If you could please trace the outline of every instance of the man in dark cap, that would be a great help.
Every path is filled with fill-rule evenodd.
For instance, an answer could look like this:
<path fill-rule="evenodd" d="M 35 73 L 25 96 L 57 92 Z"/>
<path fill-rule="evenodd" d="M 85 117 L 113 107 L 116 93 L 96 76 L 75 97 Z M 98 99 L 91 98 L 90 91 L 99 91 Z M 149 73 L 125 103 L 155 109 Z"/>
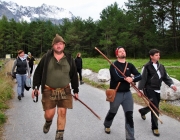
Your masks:
<path fill-rule="evenodd" d="M 65 128 L 66 120 L 66 116 L 67 108 L 72 109 L 72 98 L 70 86 L 69 84 L 71 83 L 71 87 L 76 98 L 78 98 L 79 87 L 78 81 L 78 77 L 76 68 L 74 60 L 71 56 L 71 55 L 64 52 L 65 44 L 66 44 L 63 38 L 57 34 L 56 35 L 52 42 L 52 50 L 48 51 L 42 58 L 37 67 L 34 73 L 33 80 L 33 89 L 37 88 L 38 90 L 41 84 L 42 98 L 42 103 L 45 114 L 44 115 L 45 119 L 45 123 L 43 129 L 44 134 L 45 133 L 49 133 L 48 132 L 52 123 L 53 118 L 55 114 L 56 108 L 57 106 L 57 129 L 56 133 L 55 140 L 63 140 L 63 136 Z M 32 90 L 32 98 L 34 98 L 34 91 L 36 90 Z"/>
<path fill-rule="evenodd" d="M 176 85 L 175 87 L 171 78 L 170 78 L 166 72 L 165 67 L 161 64 L 159 63 L 160 55 L 160 51 L 156 49 L 151 49 L 149 52 L 150 60 L 149 62 L 145 64 L 142 70 L 142 80 L 140 80 L 138 86 L 139 90 L 143 90 L 144 93 L 151 101 L 156 107 L 157 108 L 159 108 L 160 96 L 160 89 L 162 81 L 167 85 L 173 89 L 175 91 L 177 90 Z M 152 131 L 155 136 L 159 136 L 160 134 L 158 130 L 158 120 L 157 118 L 151 110 L 151 127 Z M 144 121 L 146 118 L 146 116 L 145 116 L 149 111 L 150 113 L 150 109 L 149 107 L 145 107 L 140 109 L 139 108 L 140 115 L 141 113 L 141 117 Z M 153 105 L 152 108 L 157 115 L 159 115 L 158 111 L 153 108 Z"/>

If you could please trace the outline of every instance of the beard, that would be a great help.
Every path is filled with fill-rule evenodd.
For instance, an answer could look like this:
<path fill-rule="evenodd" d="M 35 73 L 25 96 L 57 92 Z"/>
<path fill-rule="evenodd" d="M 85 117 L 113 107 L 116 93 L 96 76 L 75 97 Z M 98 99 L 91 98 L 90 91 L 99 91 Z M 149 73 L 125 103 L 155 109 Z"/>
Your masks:
<path fill-rule="evenodd" d="M 127 57 L 124 55 L 122 56 L 118 56 L 118 58 L 123 59 Z"/>
<path fill-rule="evenodd" d="M 53 48 L 53 51 L 57 54 L 59 55 L 62 54 L 64 50 L 58 51 L 57 50 Z"/>

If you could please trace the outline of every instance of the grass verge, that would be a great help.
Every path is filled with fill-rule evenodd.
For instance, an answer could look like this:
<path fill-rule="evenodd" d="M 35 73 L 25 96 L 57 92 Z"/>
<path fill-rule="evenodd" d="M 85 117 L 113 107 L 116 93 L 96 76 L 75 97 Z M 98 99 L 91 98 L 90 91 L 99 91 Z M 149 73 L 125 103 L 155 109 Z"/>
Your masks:
<path fill-rule="evenodd" d="M 2 67 L 0 71 L 0 139 L 1 139 L 3 132 L 3 125 L 6 121 L 7 119 L 7 115 L 6 117 L 5 112 L 9 107 L 8 101 L 13 98 L 14 93 L 13 91 L 13 87 L 14 83 L 11 78 L 12 77 L 9 77 L 6 75 L 7 69 L 3 67 Z"/>

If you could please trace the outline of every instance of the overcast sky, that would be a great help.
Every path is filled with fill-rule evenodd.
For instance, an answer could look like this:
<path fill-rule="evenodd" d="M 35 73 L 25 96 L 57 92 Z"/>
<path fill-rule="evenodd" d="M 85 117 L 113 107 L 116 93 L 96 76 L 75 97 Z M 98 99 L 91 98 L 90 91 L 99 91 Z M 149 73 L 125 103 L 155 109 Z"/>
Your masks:
<path fill-rule="evenodd" d="M 77 17 L 78 16 L 82 18 L 83 19 L 87 19 L 90 17 L 94 19 L 92 20 L 96 20 L 99 19 L 100 15 L 100 14 L 104 8 L 105 9 L 108 5 L 109 6 L 115 2 L 117 2 L 120 8 L 123 7 L 125 8 L 124 3 L 125 2 L 129 1 L 127 0 L 91 0 L 0 0 L 3 1 L 11 1 L 16 3 L 19 5 L 26 6 L 30 6 L 37 7 L 42 5 L 43 3 L 49 5 L 53 5 L 58 7 L 63 8 L 71 12 L 72 12 L 73 15 Z"/>

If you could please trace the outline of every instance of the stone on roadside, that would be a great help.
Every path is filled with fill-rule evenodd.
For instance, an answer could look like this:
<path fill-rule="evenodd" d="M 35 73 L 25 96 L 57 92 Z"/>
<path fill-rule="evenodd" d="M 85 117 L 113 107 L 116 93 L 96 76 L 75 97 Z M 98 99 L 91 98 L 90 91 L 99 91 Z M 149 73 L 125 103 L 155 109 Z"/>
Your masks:
<path fill-rule="evenodd" d="M 173 81 L 175 86 L 177 87 L 177 91 L 176 92 L 168 86 L 163 82 L 162 81 L 161 92 L 161 99 L 164 100 L 175 100 L 180 99 L 180 81 L 179 81 L 176 79 L 171 77 Z"/>
<path fill-rule="evenodd" d="M 110 74 L 109 69 L 100 69 L 98 73 L 98 77 L 97 75 L 98 81 L 102 82 L 106 82 L 110 80 Z"/>

